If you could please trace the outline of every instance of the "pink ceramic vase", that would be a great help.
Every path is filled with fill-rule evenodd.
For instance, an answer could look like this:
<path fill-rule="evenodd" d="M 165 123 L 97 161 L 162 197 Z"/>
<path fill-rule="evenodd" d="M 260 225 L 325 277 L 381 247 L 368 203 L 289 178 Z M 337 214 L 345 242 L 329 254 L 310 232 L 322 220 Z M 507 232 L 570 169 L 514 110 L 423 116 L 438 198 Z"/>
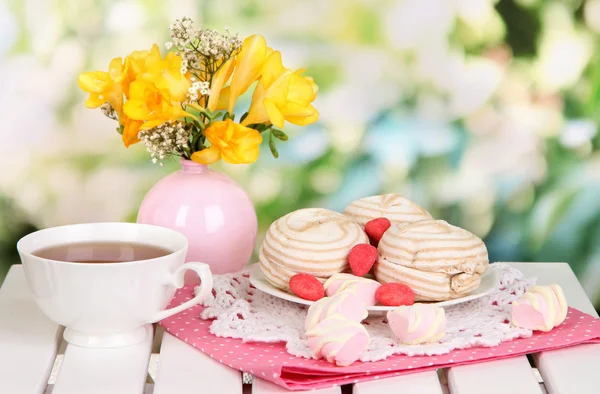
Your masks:
<path fill-rule="evenodd" d="M 182 169 L 160 180 L 146 195 L 139 210 L 137 222 L 162 226 L 176 230 L 184 234 L 189 239 L 189 248 L 186 261 L 195 261 L 207 263 L 210 267 L 213 274 L 235 273 L 248 263 L 255 245 L 257 230 L 257 218 L 253 204 L 242 187 L 225 175 L 193 161 L 181 159 Z M 186 277 L 186 282 L 198 282 L 194 277 Z"/>

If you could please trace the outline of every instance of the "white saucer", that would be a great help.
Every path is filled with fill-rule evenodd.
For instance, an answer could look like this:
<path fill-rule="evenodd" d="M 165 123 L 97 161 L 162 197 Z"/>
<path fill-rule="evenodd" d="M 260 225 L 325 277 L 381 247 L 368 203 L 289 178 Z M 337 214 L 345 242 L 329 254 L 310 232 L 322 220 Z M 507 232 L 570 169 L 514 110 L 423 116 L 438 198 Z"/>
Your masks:
<path fill-rule="evenodd" d="M 259 290 L 276 297 L 296 303 L 307 305 L 311 305 L 315 302 L 306 300 L 289 293 L 287 293 L 271 285 L 265 278 L 258 263 L 252 266 L 250 277 L 250 283 Z M 431 304 L 443 307 L 459 304 L 479 298 L 487 295 L 495 289 L 498 283 L 498 272 L 491 265 L 482 277 L 481 284 L 478 289 L 466 296 L 460 298 L 444 301 L 432 303 Z M 386 312 L 395 309 L 395 307 L 381 306 L 372 306 L 367 308 L 369 312 Z"/>

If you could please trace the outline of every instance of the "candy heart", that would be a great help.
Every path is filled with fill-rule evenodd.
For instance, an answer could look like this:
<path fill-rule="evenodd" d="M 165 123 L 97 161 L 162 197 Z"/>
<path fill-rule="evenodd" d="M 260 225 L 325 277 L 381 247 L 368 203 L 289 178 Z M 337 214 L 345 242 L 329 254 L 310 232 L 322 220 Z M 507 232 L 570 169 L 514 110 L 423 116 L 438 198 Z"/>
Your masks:
<path fill-rule="evenodd" d="M 311 275 L 304 273 L 300 273 L 291 277 L 289 283 L 289 287 L 292 292 L 298 296 L 304 299 L 312 301 L 316 301 L 324 297 L 325 291 L 322 283 L 315 277 Z"/>
<path fill-rule="evenodd" d="M 410 287 L 401 283 L 386 283 L 379 287 L 376 292 L 376 299 L 381 305 L 390 306 L 410 305 L 414 304 L 415 297 L 414 293 Z"/>
<path fill-rule="evenodd" d="M 372 245 L 377 246 L 383 235 L 391 226 L 390 220 L 384 217 L 371 220 L 365 224 L 365 231 L 369 237 L 370 241 L 371 241 Z"/>
<path fill-rule="evenodd" d="M 361 277 L 367 274 L 377 260 L 378 256 L 377 250 L 374 246 L 367 244 L 356 244 L 350 251 L 348 258 L 349 265 L 353 273 L 357 276 Z"/>

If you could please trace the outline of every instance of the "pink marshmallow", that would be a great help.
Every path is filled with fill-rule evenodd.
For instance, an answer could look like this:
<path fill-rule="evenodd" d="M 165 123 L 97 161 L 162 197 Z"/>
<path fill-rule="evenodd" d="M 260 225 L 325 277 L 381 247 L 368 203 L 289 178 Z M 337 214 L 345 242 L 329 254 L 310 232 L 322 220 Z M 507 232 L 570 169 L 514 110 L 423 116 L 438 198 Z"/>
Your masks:
<path fill-rule="evenodd" d="M 387 317 L 390 328 L 401 343 L 408 344 L 419 344 L 439 341 L 445 336 L 446 324 L 445 312 L 443 308 L 427 304 L 415 304 L 410 306 L 401 306 L 394 310 L 387 313 Z"/>
<path fill-rule="evenodd" d="M 561 324 L 566 318 L 568 307 L 563 291 L 559 285 L 555 284 L 548 286 L 533 286 L 520 298 L 512 303 L 512 322 L 515 326 L 532 330 L 537 330 L 546 332 Z"/>
<path fill-rule="evenodd" d="M 305 330 L 309 330 L 328 317 L 334 315 L 340 315 L 351 321 L 360 322 L 368 316 L 368 312 L 365 307 L 364 303 L 356 296 L 352 293 L 348 292 L 342 292 L 331 297 L 326 297 L 318 301 L 311 305 L 308 311 L 305 323 Z"/>
<path fill-rule="evenodd" d="M 375 294 L 380 285 L 377 281 L 344 273 L 339 273 L 331 276 L 324 284 L 325 290 L 328 297 L 341 292 L 351 292 L 363 302 L 367 306 L 373 306 L 377 304 Z"/>
<path fill-rule="evenodd" d="M 348 366 L 359 359 L 368 346 L 370 339 L 367 331 L 360 323 L 349 320 L 340 315 L 333 315 L 324 319 L 315 326 L 306 332 L 308 344 L 315 358 L 325 358 L 329 362 L 334 363 L 339 366 Z"/>

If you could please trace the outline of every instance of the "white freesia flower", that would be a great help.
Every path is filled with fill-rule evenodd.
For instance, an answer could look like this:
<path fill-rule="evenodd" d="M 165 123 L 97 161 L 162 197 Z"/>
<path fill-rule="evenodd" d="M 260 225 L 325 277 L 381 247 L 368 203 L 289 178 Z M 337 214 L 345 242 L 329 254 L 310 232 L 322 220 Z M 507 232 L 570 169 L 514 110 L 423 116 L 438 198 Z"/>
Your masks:
<path fill-rule="evenodd" d="M 563 146 L 574 149 L 588 144 L 597 133 L 597 126 L 595 122 L 585 119 L 579 119 L 575 120 L 571 120 L 566 122 L 560 133 L 559 140 Z"/>

